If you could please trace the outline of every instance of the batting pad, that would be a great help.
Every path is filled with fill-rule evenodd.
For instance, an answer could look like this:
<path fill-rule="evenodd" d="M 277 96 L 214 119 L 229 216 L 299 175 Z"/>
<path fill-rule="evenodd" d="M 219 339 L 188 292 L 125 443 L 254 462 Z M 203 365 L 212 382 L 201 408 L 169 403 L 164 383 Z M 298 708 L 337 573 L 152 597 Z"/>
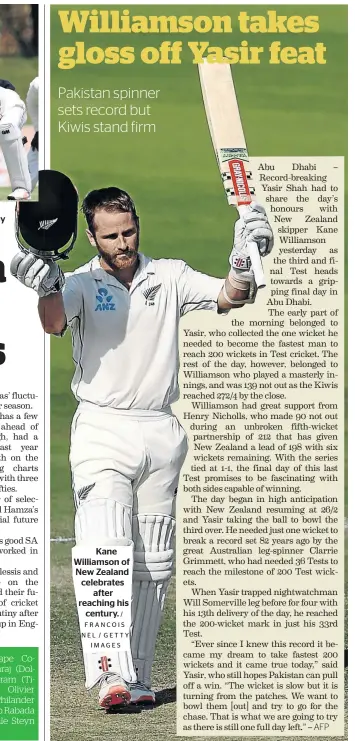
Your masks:
<path fill-rule="evenodd" d="M 127 546 L 127 556 L 133 557 L 133 544 L 131 538 L 131 509 L 112 499 L 97 499 L 93 497 L 94 489 L 92 487 L 92 498 L 83 501 L 77 498 L 78 506 L 75 518 L 75 527 L 76 545 L 94 548 L 120 547 Z M 126 650 L 120 651 L 105 648 L 99 651 L 87 650 L 86 641 L 84 649 L 83 633 L 81 631 L 84 663 L 86 680 L 85 684 L 87 689 L 91 689 L 103 678 L 112 674 L 117 674 L 128 682 L 137 682 L 129 644 Z M 73 572 L 73 578 L 75 595 L 78 603 L 80 585 Z M 112 598 L 117 598 L 117 590 L 113 589 Z M 89 491 L 82 492 L 81 497 L 90 495 Z M 116 629 L 108 627 L 107 633 L 112 633 Z M 132 599 L 132 587 L 128 598 Z"/>
<path fill-rule="evenodd" d="M 27 158 L 22 141 L 22 134 L 20 128 L 11 123 L 2 122 L 0 128 L 0 145 L 2 149 L 11 184 L 12 189 L 23 188 L 30 192 L 31 190 L 31 179 L 27 162 Z"/>
<path fill-rule="evenodd" d="M 86 541 L 92 544 L 104 540 L 113 538 L 114 539 L 124 537 L 132 539 L 131 508 L 114 499 L 98 498 L 94 496 L 95 491 L 94 486 L 87 486 L 82 489 L 80 493 L 76 496 L 75 535 L 77 545 L 81 544 Z"/>
<path fill-rule="evenodd" d="M 155 650 L 156 640 L 162 617 L 165 599 L 168 587 L 172 574 L 174 555 L 173 539 L 175 528 L 175 521 L 171 516 L 141 514 L 133 517 L 134 562 L 133 573 L 133 593 L 131 650 L 138 680 L 150 688 L 151 681 L 151 673 Z"/>
<path fill-rule="evenodd" d="M 82 546 L 78 545 L 73 548 L 73 579 L 82 644 L 87 689 L 91 689 L 104 678 L 112 674 L 117 674 L 127 682 L 136 682 L 136 677 L 130 647 L 133 552 L 133 542 L 125 538 L 100 541 L 96 540 L 95 544 Z M 101 557 L 105 552 L 110 554 L 107 559 Z M 100 566 L 95 568 L 95 562 Z"/>

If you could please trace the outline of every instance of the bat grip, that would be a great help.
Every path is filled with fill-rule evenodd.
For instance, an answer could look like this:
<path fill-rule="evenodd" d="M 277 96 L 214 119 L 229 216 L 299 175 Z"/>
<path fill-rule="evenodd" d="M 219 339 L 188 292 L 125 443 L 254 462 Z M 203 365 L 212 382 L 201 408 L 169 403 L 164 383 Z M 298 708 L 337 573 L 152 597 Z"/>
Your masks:
<path fill-rule="evenodd" d="M 248 244 L 250 257 L 251 261 L 251 265 L 253 270 L 256 284 L 258 289 L 266 286 L 266 281 L 263 269 L 260 255 L 256 241 L 249 241 Z M 236 206 L 241 217 L 244 211 L 250 207 L 243 205 Z"/>
<path fill-rule="evenodd" d="M 254 273 L 255 279 L 256 284 L 258 289 L 266 286 L 266 281 L 263 269 L 260 255 L 256 241 L 251 241 L 253 242 L 248 242 L 249 252 L 251 261 L 251 265 Z"/>

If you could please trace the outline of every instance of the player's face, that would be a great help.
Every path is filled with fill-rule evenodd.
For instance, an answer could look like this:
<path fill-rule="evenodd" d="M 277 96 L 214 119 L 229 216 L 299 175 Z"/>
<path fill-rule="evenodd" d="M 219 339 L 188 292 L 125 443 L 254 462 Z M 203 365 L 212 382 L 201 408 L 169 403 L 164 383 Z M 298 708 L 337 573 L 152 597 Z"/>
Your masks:
<path fill-rule="evenodd" d="M 108 211 L 103 208 L 96 210 L 94 220 L 95 233 L 94 235 L 87 231 L 87 235 L 91 244 L 97 248 L 100 255 L 110 269 L 115 270 L 129 269 L 134 267 L 136 263 L 139 244 L 139 237 L 137 225 L 131 212 Z"/>

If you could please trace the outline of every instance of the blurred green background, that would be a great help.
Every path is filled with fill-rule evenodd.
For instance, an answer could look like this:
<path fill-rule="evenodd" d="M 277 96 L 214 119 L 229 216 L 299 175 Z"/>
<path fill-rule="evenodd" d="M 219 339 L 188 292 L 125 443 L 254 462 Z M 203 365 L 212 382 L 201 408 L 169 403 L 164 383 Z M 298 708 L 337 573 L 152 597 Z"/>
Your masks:
<path fill-rule="evenodd" d="M 25 100 L 30 83 L 38 74 L 38 61 L 37 57 L 28 58 L 18 57 L 11 57 L 1 58 L 0 56 L 0 77 L 7 79 L 11 81 L 22 100 Z"/>
<path fill-rule="evenodd" d="M 217 170 L 202 102 L 197 70 L 187 46 L 188 41 L 209 41 L 212 46 L 237 46 L 244 37 L 250 45 L 266 47 L 260 65 L 234 65 L 232 69 L 250 156 L 313 156 L 346 155 L 347 137 L 347 5 L 276 5 L 280 15 L 319 15 L 320 29 L 316 34 L 239 34 L 237 16 L 240 9 L 266 16 L 267 6 L 171 6 L 99 6 L 118 9 L 129 8 L 131 15 L 231 15 L 234 30 L 232 34 L 129 35 L 121 34 L 63 34 L 57 9 L 73 9 L 66 5 L 52 7 L 51 54 L 51 167 L 69 174 L 79 191 L 80 200 L 90 189 L 115 185 L 127 190 L 133 198 L 141 218 L 141 250 L 152 257 L 166 256 L 182 258 L 195 268 L 216 275 L 225 275 L 235 214 L 227 205 Z M 68 455 L 70 421 L 76 405 L 69 389 L 73 369 L 69 335 L 62 340 L 53 339 L 51 347 L 51 470 L 52 536 L 71 537 L 74 530 Z M 57 116 L 57 105 L 103 105 L 106 101 L 58 99 L 58 86 L 68 88 L 157 89 L 161 91 L 157 101 L 131 101 L 137 105 L 152 104 L 152 115 L 141 121 L 156 123 L 156 133 L 128 134 L 58 133 L 58 121 L 96 123 L 103 117 Z M 53 596 L 54 656 L 66 655 L 68 663 L 56 681 L 56 694 L 61 681 L 81 682 L 76 661 L 80 661 L 76 630 L 76 620 L 70 584 L 69 546 L 53 544 Z M 84 41 L 86 47 L 135 46 L 137 60 L 131 65 L 84 64 L 67 71 L 58 69 L 59 47 L 74 45 L 76 41 Z M 283 46 L 313 46 L 322 41 L 327 48 L 325 65 L 269 65 L 267 49 L 273 40 L 280 40 Z M 145 65 L 139 59 L 139 50 L 145 46 L 159 46 L 163 39 L 182 40 L 185 51 L 182 65 Z M 83 219 L 80 214 L 78 243 L 63 269 L 72 270 L 92 257 L 93 252 L 85 236 Z M 73 717 L 63 689 L 63 706 L 53 727 L 52 736 L 58 741 L 70 733 Z M 167 671 L 164 681 L 170 676 L 174 682 L 173 614 L 163 624 L 163 636 L 170 635 L 165 659 Z M 111 738 L 109 731 L 90 714 L 90 705 L 83 699 L 87 737 L 93 737 L 94 728 L 100 738 Z M 167 738 L 175 732 L 171 713 L 161 717 L 155 728 L 156 737 Z M 129 732 L 133 739 L 140 737 L 135 717 L 130 715 Z M 110 116 L 105 122 L 121 122 Z M 75 738 L 82 739 L 79 726 Z M 105 105 L 119 105 L 111 99 Z M 70 654 L 74 640 L 75 655 Z"/>
<path fill-rule="evenodd" d="M 22 99 L 25 100 L 30 82 L 38 75 L 38 4 L 8 4 L 0 3 L 0 77 L 11 81 Z"/>

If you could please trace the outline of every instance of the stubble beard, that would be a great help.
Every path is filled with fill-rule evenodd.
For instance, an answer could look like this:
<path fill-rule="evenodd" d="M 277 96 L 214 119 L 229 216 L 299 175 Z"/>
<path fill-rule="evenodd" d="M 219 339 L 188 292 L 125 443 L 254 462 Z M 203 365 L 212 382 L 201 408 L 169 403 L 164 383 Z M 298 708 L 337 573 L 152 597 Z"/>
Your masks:
<path fill-rule="evenodd" d="M 116 255 L 112 255 L 104 250 L 96 243 L 97 248 L 101 259 L 115 272 L 121 270 L 132 269 L 136 265 L 138 258 L 138 243 L 136 250 L 127 250 L 126 252 Z"/>

